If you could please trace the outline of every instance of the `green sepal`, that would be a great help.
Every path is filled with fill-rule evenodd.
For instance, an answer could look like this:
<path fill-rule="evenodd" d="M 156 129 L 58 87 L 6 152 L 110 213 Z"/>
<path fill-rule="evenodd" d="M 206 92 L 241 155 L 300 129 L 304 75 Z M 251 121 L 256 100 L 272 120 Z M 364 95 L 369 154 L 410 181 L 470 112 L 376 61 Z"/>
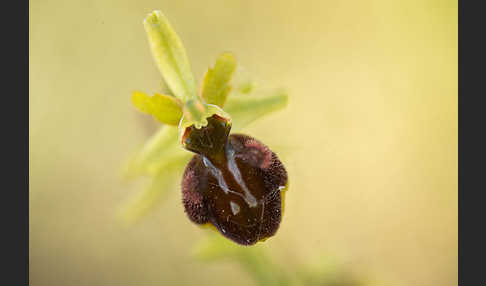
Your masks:
<path fill-rule="evenodd" d="M 189 61 L 184 48 L 180 39 L 165 16 L 159 11 L 153 11 L 144 19 L 144 25 L 150 45 L 154 59 L 165 81 L 173 94 L 183 102 L 190 98 L 197 96 L 197 88 Z"/>
<path fill-rule="evenodd" d="M 125 203 L 119 210 L 118 217 L 122 223 L 130 225 L 139 221 L 143 217 L 160 205 L 171 191 L 180 187 L 176 184 L 180 181 L 180 173 L 181 171 L 191 158 L 191 153 L 185 152 L 182 156 L 169 160 L 165 160 L 163 164 L 160 164 L 156 174 L 154 176 L 146 188 L 138 192 L 127 201 Z"/>
<path fill-rule="evenodd" d="M 125 165 L 123 171 L 123 176 L 128 179 L 130 179 L 144 175 L 155 176 L 162 167 L 163 166 L 180 157 L 187 153 L 190 154 L 182 148 L 180 144 L 178 144 L 178 129 L 171 126 L 163 126 L 146 141 L 140 149 L 131 156 Z"/>
<path fill-rule="evenodd" d="M 282 90 L 278 90 L 268 95 L 237 95 L 229 97 L 224 109 L 232 118 L 233 124 L 232 131 L 238 131 L 249 124 L 273 112 L 284 108 L 288 102 L 288 96 L 286 92 Z"/>

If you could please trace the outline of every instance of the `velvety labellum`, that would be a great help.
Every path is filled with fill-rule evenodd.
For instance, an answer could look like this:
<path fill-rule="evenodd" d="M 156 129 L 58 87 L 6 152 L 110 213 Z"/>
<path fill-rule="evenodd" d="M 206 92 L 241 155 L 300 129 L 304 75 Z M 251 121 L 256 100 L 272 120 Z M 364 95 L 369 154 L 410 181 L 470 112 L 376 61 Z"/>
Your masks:
<path fill-rule="evenodd" d="M 283 199 L 281 193 L 287 183 L 287 173 L 277 156 L 266 146 L 259 141 L 249 136 L 241 134 L 229 134 L 231 127 L 224 118 L 214 115 L 208 119 L 208 126 L 199 129 L 188 127 L 183 137 L 183 144 L 187 149 L 196 153 L 187 166 L 182 181 L 182 193 L 185 210 L 189 218 L 197 224 L 211 224 L 224 236 L 240 244 L 250 245 L 274 235 L 278 228 L 281 221 Z"/>

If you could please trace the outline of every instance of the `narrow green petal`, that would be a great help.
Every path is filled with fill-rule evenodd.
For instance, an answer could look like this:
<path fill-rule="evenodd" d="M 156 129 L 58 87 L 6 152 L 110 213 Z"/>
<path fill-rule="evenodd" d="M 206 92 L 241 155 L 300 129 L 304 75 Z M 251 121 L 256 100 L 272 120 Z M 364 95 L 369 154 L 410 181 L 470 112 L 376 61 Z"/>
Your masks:
<path fill-rule="evenodd" d="M 283 91 L 277 91 L 270 95 L 263 96 L 251 95 L 230 96 L 224 110 L 231 115 L 233 124 L 232 131 L 238 131 L 254 121 L 259 119 L 271 113 L 282 109 L 287 105 L 288 99 L 288 95 Z"/>
<path fill-rule="evenodd" d="M 236 61 L 234 55 L 226 52 L 221 54 L 218 58 L 213 68 L 209 68 L 204 77 L 202 82 L 200 95 L 207 103 L 216 105 L 222 107 L 226 101 L 228 94 L 231 89 L 230 82 L 236 67 Z"/>
<path fill-rule="evenodd" d="M 174 95 L 184 102 L 188 99 L 197 96 L 197 89 L 189 61 L 181 41 L 165 16 L 159 11 L 153 11 L 144 19 L 144 25 L 151 48 L 154 59 L 164 79 Z"/>
<path fill-rule="evenodd" d="M 152 100 L 151 102 L 150 96 L 142 92 L 137 91 L 132 93 L 132 104 L 140 111 L 147 114 L 151 114 L 152 108 Z"/>
<path fill-rule="evenodd" d="M 182 109 L 180 103 L 176 98 L 168 95 L 158 94 L 154 94 L 152 97 L 153 106 L 152 115 L 161 122 L 167 124 L 177 126 L 182 116 Z"/>
<path fill-rule="evenodd" d="M 151 96 L 141 92 L 134 92 L 132 98 L 132 102 L 135 107 L 140 111 L 149 114 L 153 115 L 156 119 L 165 124 L 177 126 L 182 116 L 182 110 L 180 101 L 172 96 L 160 94 L 155 94 Z"/>

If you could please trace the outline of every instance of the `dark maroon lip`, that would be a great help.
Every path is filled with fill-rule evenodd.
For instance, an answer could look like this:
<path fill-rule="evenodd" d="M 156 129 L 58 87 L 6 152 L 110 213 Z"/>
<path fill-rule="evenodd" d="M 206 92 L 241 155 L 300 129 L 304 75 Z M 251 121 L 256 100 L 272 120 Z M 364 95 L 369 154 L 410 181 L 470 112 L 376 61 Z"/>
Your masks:
<path fill-rule="evenodd" d="M 224 150 L 231 128 L 229 121 L 222 117 L 215 114 L 207 118 L 208 125 L 199 129 L 192 125 L 186 128 L 182 137 L 182 143 L 184 148 L 192 152 L 203 155 L 207 157 L 220 157 Z"/>
<path fill-rule="evenodd" d="M 225 119 L 217 115 L 208 118 L 208 126 L 199 129 L 191 128 L 186 129 L 183 137 L 184 147 L 188 150 L 196 153 L 187 166 L 182 181 L 182 199 L 186 213 L 191 221 L 197 224 L 212 223 L 221 234 L 237 243 L 244 245 L 251 245 L 275 234 L 281 221 L 281 210 L 282 206 L 280 190 L 287 184 L 287 173 L 277 156 L 269 148 L 259 141 L 249 136 L 241 134 L 228 135 L 231 127 Z"/>

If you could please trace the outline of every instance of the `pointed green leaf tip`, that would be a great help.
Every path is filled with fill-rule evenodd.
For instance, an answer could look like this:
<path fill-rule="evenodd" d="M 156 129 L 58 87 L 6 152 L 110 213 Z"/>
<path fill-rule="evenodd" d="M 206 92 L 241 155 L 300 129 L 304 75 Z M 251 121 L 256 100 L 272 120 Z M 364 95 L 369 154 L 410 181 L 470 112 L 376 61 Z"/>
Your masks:
<path fill-rule="evenodd" d="M 181 41 L 165 16 L 159 11 L 153 11 L 144 19 L 144 25 L 152 52 L 155 61 L 163 77 L 173 94 L 183 102 L 190 98 L 196 97 L 197 93 L 197 89 L 189 61 Z"/>
<path fill-rule="evenodd" d="M 165 124 L 177 126 L 182 116 L 181 102 L 174 97 L 168 95 L 158 94 L 154 94 L 153 97 L 138 91 L 133 93 L 132 98 L 132 102 L 135 107 L 140 111 L 147 114 L 153 115 L 156 119 Z"/>
<path fill-rule="evenodd" d="M 222 107 L 226 101 L 231 88 L 230 82 L 236 66 L 236 61 L 234 55 L 227 52 L 220 55 L 217 60 L 213 68 L 209 68 L 203 79 L 201 86 L 200 95 L 207 103 L 216 105 Z"/>

